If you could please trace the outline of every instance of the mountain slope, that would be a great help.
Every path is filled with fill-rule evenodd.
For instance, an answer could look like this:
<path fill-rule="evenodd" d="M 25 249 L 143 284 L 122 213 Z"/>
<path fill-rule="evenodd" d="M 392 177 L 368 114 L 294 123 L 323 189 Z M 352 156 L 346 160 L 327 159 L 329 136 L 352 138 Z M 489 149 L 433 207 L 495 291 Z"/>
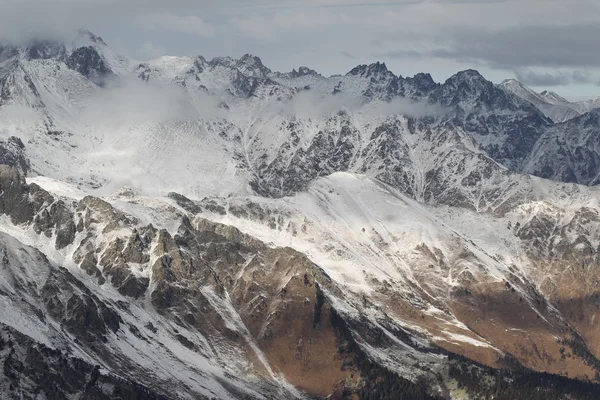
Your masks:
<path fill-rule="evenodd" d="M 588 185 L 598 185 L 599 181 L 599 153 L 598 132 L 600 111 L 596 109 L 581 116 L 549 129 L 539 141 L 529 159 L 525 170 L 530 173 L 550 179 L 568 182 L 576 182 Z"/>
<path fill-rule="evenodd" d="M 7 367 L 0 383 L 15 398 L 41 392 L 65 396 L 197 398 L 401 398 L 524 398 L 537 392 L 548 398 L 596 398 L 600 368 L 596 315 L 600 230 L 599 189 L 575 183 L 595 184 L 596 111 L 556 125 L 537 104 L 563 103 L 559 97 L 496 86 L 473 70 L 459 72 L 440 85 L 425 73 L 409 78 L 394 75 L 383 63 L 357 66 L 344 76 L 324 77 L 306 67 L 287 73 L 272 72 L 258 57 L 165 57 L 141 63 L 116 55 L 98 36 L 82 31 L 72 44 L 44 42 L 2 50 L 0 126 L 0 251 L 4 255 L 0 280 L 0 356 Z M 40 364 L 61 382 L 36 384 Z M 28 358 L 27 346 L 38 352 Z"/>

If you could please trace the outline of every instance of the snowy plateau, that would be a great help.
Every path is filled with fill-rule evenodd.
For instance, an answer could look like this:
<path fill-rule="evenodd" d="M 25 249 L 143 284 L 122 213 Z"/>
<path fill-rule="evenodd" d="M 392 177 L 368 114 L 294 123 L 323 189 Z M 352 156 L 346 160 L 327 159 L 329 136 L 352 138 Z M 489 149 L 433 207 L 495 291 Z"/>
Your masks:
<path fill-rule="evenodd" d="M 575 104 L 551 92 L 537 93 L 513 79 L 495 85 L 473 70 L 462 71 L 440 84 L 424 73 L 411 77 L 396 76 L 382 63 L 358 66 L 345 74 L 326 77 L 305 66 L 285 73 L 271 71 L 259 58 L 248 54 L 240 58 L 167 57 L 141 62 L 117 54 L 98 36 L 83 30 L 69 43 L 38 40 L 22 46 L 0 43 L 0 362 L 0 398 L 35 399 L 600 399 L 600 188 L 600 99 Z"/>

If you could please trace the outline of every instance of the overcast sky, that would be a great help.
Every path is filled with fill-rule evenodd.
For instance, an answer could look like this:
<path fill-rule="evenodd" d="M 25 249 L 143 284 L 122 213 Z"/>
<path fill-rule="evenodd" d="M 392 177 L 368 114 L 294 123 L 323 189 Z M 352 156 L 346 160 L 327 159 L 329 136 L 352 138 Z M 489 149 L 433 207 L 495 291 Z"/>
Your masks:
<path fill-rule="evenodd" d="M 273 70 L 287 71 L 304 64 L 324 74 L 345 73 L 358 64 L 384 61 L 394 73 L 406 76 L 429 71 L 437 81 L 443 81 L 456 72 L 468 68 L 478 69 L 485 77 L 497 83 L 506 78 L 516 77 L 538 90 L 550 89 L 566 96 L 600 96 L 600 1 L 596 0 L 0 0 L 0 36 L 9 40 L 26 40 L 35 36 L 64 36 L 78 28 L 85 28 L 104 38 L 111 48 L 141 61 L 163 55 L 202 55 L 208 58 L 220 55 L 242 56 L 245 52 L 257 55 Z"/>

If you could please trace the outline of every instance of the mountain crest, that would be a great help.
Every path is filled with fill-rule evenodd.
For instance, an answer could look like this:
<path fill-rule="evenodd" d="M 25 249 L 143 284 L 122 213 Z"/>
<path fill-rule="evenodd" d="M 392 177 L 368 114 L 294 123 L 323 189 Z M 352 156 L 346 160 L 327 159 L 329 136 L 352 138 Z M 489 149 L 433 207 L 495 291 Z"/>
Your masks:
<path fill-rule="evenodd" d="M 404 95 L 413 99 L 418 100 L 423 98 L 427 96 L 432 92 L 439 87 L 439 84 L 434 81 L 432 77 L 429 73 L 418 73 L 413 77 L 409 77 L 405 78 L 403 83 L 404 91 Z"/>
<path fill-rule="evenodd" d="M 66 61 L 67 66 L 71 69 L 78 72 L 95 83 L 101 86 L 104 84 L 105 80 L 113 76 L 114 74 L 95 48 L 91 46 L 85 46 L 77 49 L 72 53 Z"/>
<path fill-rule="evenodd" d="M 539 94 L 547 101 L 553 104 L 555 104 L 566 103 L 564 104 L 570 103 L 569 101 L 556 93 L 552 91 L 545 90 Z"/>
<path fill-rule="evenodd" d="M 77 32 L 76 41 L 79 42 L 83 41 L 87 41 L 105 46 L 107 46 L 107 45 L 101 37 L 96 35 L 88 30 L 84 29 L 79 29 Z"/>
<path fill-rule="evenodd" d="M 249 54 L 245 54 L 239 59 L 235 59 L 231 57 L 214 57 L 208 64 L 212 67 L 222 67 L 230 69 L 236 69 L 243 75 L 250 78 L 266 78 L 271 74 L 271 70 L 264 65 L 259 57 Z"/>
<path fill-rule="evenodd" d="M 24 50 L 24 54 L 25 58 L 30 59 L 55 59 L 64 60 L 67 52 L 66 48 L 64 44 L 53 41 L 45 41 L 35 40 L 30 42 Z"/>
<path fill-rule="evenodd" d="M 271 70 L 265 66 L 260 58 L 256 56 L 250 54 L 246 54 L 240 58 L 238 62 L 240 71 L 245 75 L 249 74 L 255 77 L 266 78 L 271 72 Z"/>
<path fill-rule="evenodd" d="M 356 67 L 351 70 L 347 75 L 358 76 L 366 78 L 370 78 L 383 75 L 392 74 L 388 69 L 385 63 L 383 63 L 378 61 L 369 65 L 363 64 Z"/>
<path fill-rule="evenodd" d="M 446 84 L 457 86 L 463 84 L 473 87 L 477 86 L 479 87 L 492 85 L 492 83 L 484 78 L 477 70 L 471 69 L 466 69 L 468 70 L 461 71 L 457 73 L 451 77 L 446 81 Z"/>
<path fill-rule="evenodd" d="M 290 78 L 295 78 L 305 76 L 321 76 L 318 72 L 305 66 L 300 66 L 297 71 L 294 68 L 289 74 Z"/>

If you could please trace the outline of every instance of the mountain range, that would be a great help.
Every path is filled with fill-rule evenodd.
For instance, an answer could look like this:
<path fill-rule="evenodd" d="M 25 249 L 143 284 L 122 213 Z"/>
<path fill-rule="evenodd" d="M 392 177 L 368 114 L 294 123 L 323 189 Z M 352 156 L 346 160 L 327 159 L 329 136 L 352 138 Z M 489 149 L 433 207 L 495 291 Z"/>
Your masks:
<path fill-rule="evenodd" d="M 0 44 L 0 358 L 4 366 L 0 390 L 10 398 L 48 398 L 333 399 L 596 399 L 600 394 L 600 306 L 599 99 L 574 104 L 551 92 L 537 93 L 513 79 L 496 85 L 474 70 L 460 71 L 441 84 L 424 72 L 408 78 L 393 74 L 383 63 L 357 66 L 344 75 L 326 77 L 305 66 L 285 73 L 271 71 L 258 57 L 163 57 L 143 63 L 115 53 L 100 37 L 82 29 L 70 43 L 40 40 L 23 45 Z"/>

